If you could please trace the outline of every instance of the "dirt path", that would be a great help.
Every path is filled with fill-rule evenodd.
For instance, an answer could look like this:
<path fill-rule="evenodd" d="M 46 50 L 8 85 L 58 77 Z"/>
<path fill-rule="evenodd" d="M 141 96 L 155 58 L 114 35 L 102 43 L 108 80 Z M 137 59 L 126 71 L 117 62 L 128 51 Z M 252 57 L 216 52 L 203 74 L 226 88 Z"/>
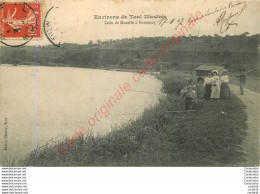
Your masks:
<path fill-rule="evenodd" d="M 238 166 L 259 166 L 259 112 L 260 94 L 251 91 L 247 89 L 245 89 L 245 93 L 244 95 L 240 95 L 240 91 L 239 86 L 231 85 L 229 85 L 232 93 L 238 96 L 246 106 L 246 110 L 248 117 L 247 123 L 248 127 L 248 134 L 245 139 L 242 146 L 244 152 L 247 156 L 246 157 L 246 161 L 238 164 L 240 165 Z"/>

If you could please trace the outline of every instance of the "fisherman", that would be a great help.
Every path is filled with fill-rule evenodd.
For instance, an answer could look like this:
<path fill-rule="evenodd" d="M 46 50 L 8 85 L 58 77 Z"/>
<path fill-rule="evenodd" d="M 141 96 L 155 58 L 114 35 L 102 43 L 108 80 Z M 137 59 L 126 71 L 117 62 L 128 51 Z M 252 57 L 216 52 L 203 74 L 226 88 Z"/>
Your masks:
<path fill-rule="evenodd" d="M 237 77 L 239 79 L 240 85 L 240 90 L 241 94 L 239 95 L 244 95 L 244 89 L 246 82 L 246 76 L 243 72 L 242 70 L 240 74 L 241 75 L 234 76 Z"/>
<path fill-rule="evenodd" d="M 190 83 L 191 89 L 195 91 L 196 93 L 197 91 L 197 87 L 195 83 L 193 83 L 195 82 L 191 80 Z"/>
<path fill-rule="evenodd" d="M 196 90 L 194 89 L 194 85 L 190 85 L 181 90 L 181 95 L 184 99 L 185 97 L 185 110 L 191 110 L 195 107 L 194 106 L 197 96 Z"/>

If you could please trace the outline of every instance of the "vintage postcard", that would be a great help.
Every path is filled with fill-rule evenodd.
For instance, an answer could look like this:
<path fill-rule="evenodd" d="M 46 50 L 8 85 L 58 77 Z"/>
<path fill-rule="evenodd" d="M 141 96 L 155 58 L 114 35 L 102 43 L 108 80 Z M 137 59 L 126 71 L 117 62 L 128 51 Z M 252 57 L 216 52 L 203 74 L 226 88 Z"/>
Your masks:
<path fill-rule="evenodd" d="M 0 166 L 174 166 L 259 166 L 259 104 L 260 94 L 259 75 L 260 39 L 259 1 L 253 0 L 216 1 L 212 0 L 79 0 L 25 0 L 7 0 L 0 3 Z"/>

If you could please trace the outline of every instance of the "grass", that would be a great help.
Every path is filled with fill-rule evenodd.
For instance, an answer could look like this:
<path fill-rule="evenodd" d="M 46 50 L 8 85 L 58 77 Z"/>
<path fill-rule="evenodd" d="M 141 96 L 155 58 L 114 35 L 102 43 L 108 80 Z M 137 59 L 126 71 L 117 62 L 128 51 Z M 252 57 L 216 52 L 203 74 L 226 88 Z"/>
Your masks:
<path fill-rule="evenodd" d="M 163 85 L 162 90 L 168 94 L 165 97 L 161 98 L 159 103 L 152 108 L 145 110 L 142 116 L 133 121 L 118 127 L 106 135 L 102 136 L 94 136 L 89 130 L 84 139 L 79 142 L 71 149 L 67 155 L 62 156 L 57 153 L 57 144 L 67 141 L 66 140 L 52 144 L 47 144 L 42 148 L 38 150 L 37 163 L 38 166 L 236 166 L 236 163 L 244 160 L 240 146 L 246 134 L 246 122 L 247 116 L 244 110 L 244 105 L 238 98 L 233 95 L 231 99 L 223 100 L 210 100 L 201 102 L 197 111 L 193 112 L 184 111 L 184 101 L 178 95 L 181 85 L 187 83 L 182 77 L 168 75 L 161 75 L 157 78 L 163 81 Z M 26 166 L 35 166 L 35 151 L 20 162 Z M 178 111 L 180 112 L 167 112 L 170 110 Z"/>

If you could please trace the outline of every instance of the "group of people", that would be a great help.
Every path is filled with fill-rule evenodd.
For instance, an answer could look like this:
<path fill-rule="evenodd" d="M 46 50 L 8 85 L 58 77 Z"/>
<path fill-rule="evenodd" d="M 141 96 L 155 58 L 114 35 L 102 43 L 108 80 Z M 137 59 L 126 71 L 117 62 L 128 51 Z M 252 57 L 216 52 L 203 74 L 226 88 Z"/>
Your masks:
<path fill-rule="evenodd" d="M 220 75 L 219 77 L 218 72 L 217 70 L 213 70 L 213 71 L 208 73 L 208 75 L 204 80 L 204 96 L 203 96 L 205 100 L 210 99 L 217 99 L 221 98 L 222 99 L 226 99 L 230 98 L 230 89 L 228 85 L 229 81 L 229 77 L 227 73 L 227 70 L 223 70 L 221 77 Z M 193 110 L 197 102 L 197 87 L 195 83 L 191 80 L 189 86 L 184 87 L 181 91 L 181 95 L 185 100 L 185 110 Z M 241 95 L 245 94 L 244 93 L 244 89 L 246 81 L 246 77 L 244 73 L 242 73 L 239 75 L 235 77 L 239 78 Z"/>
<path fill-rule="evenodd" d="M 228 75 L 227 74 L 227 70 L 223 70 L 223 72 L 221 76 L 219 78 L 218 73 L 218 71 L 216 70 L 212 70 L 214 71 L 208 73 L 208 77 L 205 78 L 204 83 L 205 90 L 204 93 L 204 99 L 218 99 L 220 98 L 225 99 L 230 98 L 230 90 L 228 85 L 229 79 Z"/>

